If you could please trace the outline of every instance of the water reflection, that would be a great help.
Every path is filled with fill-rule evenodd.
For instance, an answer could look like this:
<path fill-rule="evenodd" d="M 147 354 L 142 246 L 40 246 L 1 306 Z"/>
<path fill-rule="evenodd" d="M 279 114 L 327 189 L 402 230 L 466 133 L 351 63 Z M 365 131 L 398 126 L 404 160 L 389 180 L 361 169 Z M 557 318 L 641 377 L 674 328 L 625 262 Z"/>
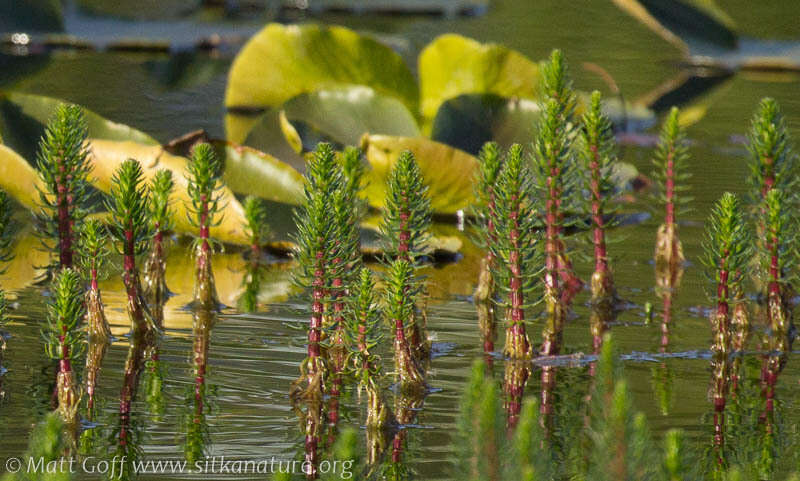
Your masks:
<path fill-rule="evenodd" d="M 197 308 L 193 314 L 193 339 L 192 362 L 194 378 L 194 383 L 187 396 L 186 403 L 187 412 L 185 416 L 185 425 L 186 435 L 184 449 L 185 458 L 190 464 L 194 464 L 205 457 L 208 452 L 209 436 L 207 417 L 209 405 L 208 398 L 210 390 L 206 382 L 210 340 L 211 332 L 217 320 L 217 313 L 209 309 Z"/>

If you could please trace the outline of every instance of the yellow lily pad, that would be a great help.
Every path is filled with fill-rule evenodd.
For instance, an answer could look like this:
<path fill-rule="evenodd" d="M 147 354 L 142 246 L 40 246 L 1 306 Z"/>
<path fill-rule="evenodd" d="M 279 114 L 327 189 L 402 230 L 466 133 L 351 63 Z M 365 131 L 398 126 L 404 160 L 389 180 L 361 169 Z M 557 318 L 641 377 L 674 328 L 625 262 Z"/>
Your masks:
<path fill-rule="evenodd" d="M 90 139 L 91 152 L 90 159 L 94 165 L 92 173 L 94 186 L 105 192 L 110 192 L 112 175 L 123 161 L 130 158 L 138 160 L 142 165 L 145 177 L 149 181 L 159 169 L 172 170 L 175 186 L 171 199 L 175 212 L 174 219 L 175 223 L 174 228 L 178 233 L 194 233 L 197 229 L 188 221 L 186 205 L 191 202 L 187 192 L 188 182 L 186 178 L 188 158 L 170 155 L 161 146 L 146 145 L 128 141 L 116 141 L 97 139 Z M 248 238 L 244 230 L 245 220 L 244 209 L 227 186 L 222 189 L 225 204 L 220 225 L 211 228 L 211 236 L 221 242 L 244 245 L 248 243 Z"/>

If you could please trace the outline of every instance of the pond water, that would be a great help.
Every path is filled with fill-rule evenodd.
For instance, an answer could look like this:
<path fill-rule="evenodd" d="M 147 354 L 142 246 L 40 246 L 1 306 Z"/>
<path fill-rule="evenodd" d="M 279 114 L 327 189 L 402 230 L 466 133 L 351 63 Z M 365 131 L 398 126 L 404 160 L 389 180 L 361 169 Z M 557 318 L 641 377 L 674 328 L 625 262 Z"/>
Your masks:
<path fill-rule="evenodd" d="M 673 427 L 683 428 L 701 445 L 710 445 L 713 430 L 709 397 L 711 328 L 706 317 L 706 280 L 697 264 L 704 221 L 712 204 L 725 190 L 744 193 L 747 151 L 743 139 L 752 113 L 761 97 L 772 96 L 781 104 L 795 138 L 800 138 L 800 76 L 788 73 L 735 73 L 687 102 L 703 111 L 704 117 L 690 128 L 693 211 L 681 216 L 680 233 L 688 263 L 673 298 L 667 345 L 662 345 L 661 300 L 656 293 L 652 257 L 659 212 L 637 224 L 619 228 L 610 234 L 620 240 L 610 247 L 619 294 L 630 303 L 611 327 L 625 360 L 636 409 L 644 412 L 657 438 Z M 221 300 L 227 306 L 210 329 L 205 418 L 208 434 L 201 436 L 208 455 L 253 459 L 297 459 L 303 452 L 303 432 L 288 401 L 288 389 L 302 359 L 309 303 L 291 287 L 288 260 L 278 260 L 263 272 L 257 313 L 239 312 L 248 279 L 247 264 L 240 252 L 230 251 L 216 257 L 214 263 Z M 582 68 L 582 62 L 597 62 L 613 76 L 626 98 L 635 99 L 684 74 L 681 53 L 607 2 L 545 2 L 494 0 L 485 16 L 447 19 L 414 16 L 382 17 L 327 15 L 312 20 L 346 25 L 382 36 L 413 65 L 420 49 L 438 34 L 453 31 L 481 40 L 501 42 L 535 59 L 544 58 L 552 48 L 562 48 L 571 65 L 576 86 L 583 90 L 606 87 L 596 75 Z M 163 141 L 202 127 L 214 137 L 223 137 L 223 93 L 235 46 L 217 58 L 193 53 L 180 57 L 163 54 L 59 51 L 46 55 L 0 55 L 0 88 L 52 96 L 80 103 L 106 117 L 136 127 Z M 434 353 L 428 381 L 432 388 L 409 431 L 405 460 L 419 480 L 451 480 L 454 455 L 451 440 L 458 404 L 472 361 L 482 356 L 477 316 L 469 296 L 477 278 L 477 251 L 466 236 L 462 259 L 429 269 L 432 298 L 429 308 L 429 328 L 434 337 Z M 192 313 L 185 308 L 193 291 L 188 247 L 175 245 L 168 265 L 167 284 L 177 295 L 166 303 L 166 334 L 158 346 L 158 369 L 150 362 L 145 364 L 132 410 L 135 438 L 144 458 L 183 458 L 194 406 L 195 374 Z M 45 359 L 39 331 L 45 316 L 43 300 L 47 290 L 29 281 L 37 272 L 17 266 L 0 278 L 0 283 L 17 296 L 3 366 L 9 371 L 0 378 L 0 458 L 19 455 L 25 450 L 30 429 L 50 408 L 55 366 Z M 119 401 L 129 349 L 127 339 L 122 337 L 108 349 L 98 381 L 97 453 L 106 452 L 119 419 Z M 800 40 L 797 24 L 782 22 L 800 12 L 773 14 L 750 11 L 751 2 L 735 1 L 725 7 L 746 33 L 763 39 Z M 787 431 L 795 431 L 800 423 L 796 392 L 800 371 L 796 353 L 791 353 L 779 381 L 776 395 Z M 588 292 L 579 294 L 565 334 L 565 352 L 590 352 Z M 115 334 L 121 337 L 127 329 L 121 284 L 115 273 L 101 286 Z M 651 139 L 645 136 L 624 144 L 620 156 L 646 173 L 650 172 Z M 363 419 L 356 393 L 348 386 L 342 397 L 341 424 L 359 427 Z M 585 367 L 564 367 L 563 383 L 585 383 Z M 92 37 L 84 21 L 66 22 L 72 33 Z M 624 207 L 630 213 L 649 213 L 646 201 L 638 199 Z M 533 396 L 541 387 L 536 370 L 525 388 Z M 644 306 L 649 302 L 656 306 L 653 321 L 647 322 Z M 578 260 L 579 271 L 585 279 L 590 263 Z M 32 264 L 38 257 L 30 254 L 15 262 Z M 536 318 L 531 330 L 538 338 L 542 323 Z M 250 21 L 242 26 L 244 36 L 255 31 Z M 502 376 L 502 362 L 498 360 L 493 369 Z M 163 385 L 153 384 L 158 372 Z M 144 475 L 139 479 L 164 478 Z"/>

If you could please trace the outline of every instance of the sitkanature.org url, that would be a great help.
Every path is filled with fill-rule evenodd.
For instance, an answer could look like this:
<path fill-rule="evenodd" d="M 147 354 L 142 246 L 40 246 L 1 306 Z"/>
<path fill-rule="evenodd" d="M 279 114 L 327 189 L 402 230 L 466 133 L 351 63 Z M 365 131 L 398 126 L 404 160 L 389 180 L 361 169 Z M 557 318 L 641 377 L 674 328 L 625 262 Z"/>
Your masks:
<path fill-rule="evenodd" d="M 182 460 L 171 459 L 157 460 L 130 460 L 124 456 L 116 456 L 110 459 L 87 457 L 82 459 L 66 458 L 48 461 L 44 458 L 8 458 L 5 463 L 6 471 L 11 473 L 24 472 L 31 474 L 82 473 L 103 475 L 111 479 L 121 479 L 125 471 L 141 474 L 200 474 L 238 476 L 257 474 L 269 474 L 282 473 L 297 474 L 301 473 L 308 474 L 313 470 L 311 463 L 297 460 L 281 460 L 274 457 L 257 460 L 227 459 L 223 456 L 210 456 L 192 463 Z M 322 460 L 315 470 L 320 474 L 336 474 L 342 479 L 351 479 L 353 460 Z"/>

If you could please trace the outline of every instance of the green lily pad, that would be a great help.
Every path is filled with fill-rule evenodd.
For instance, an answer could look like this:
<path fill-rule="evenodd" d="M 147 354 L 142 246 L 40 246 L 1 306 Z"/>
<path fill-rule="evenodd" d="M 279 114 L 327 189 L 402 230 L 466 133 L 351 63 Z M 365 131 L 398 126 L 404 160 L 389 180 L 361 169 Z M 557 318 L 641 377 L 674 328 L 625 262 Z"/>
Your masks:
<path fill-rule="evenodd" d="M 39 196 L 37 188 L 42 184 L 35 169 L 21 156 L 6 145 L 0 144 L 0 187 L 21 204 L 30 209 L 36 209 L 39 203 Z"/>
<path fill-rule="evenodd" d="M 13 92 L 0 93 L 0 136 L 6 144 L 15 150 L 24 158 L 31 160 L 35 158 L 38 147 L 39 139 L 44 132 L 46 124 L 50 119 L 58 106 L 66 102 L 49 97 Z M 89 110 L 84 109 L 90 138 L 121 141 L 127 140 L 150 145 L 158 145 L 157 141 L 145 133 L 125 125 L 108 120 Z"/>
<path fill-rule="evenodd" d="M 409 150 L 414 154 L 426 183 L 429 187 L 429 193 L 433 210 L 439 213 L 452 214 L 470 205 L 473 201 L 473 189 L 472 184 L 475 170 L 477 166 L 477 159 L 468 153 L 444 144 L 420 137 L 413 138 L 378 135 L 366 135 L 362 138 L 361 146 L 371 167 L 367 176 L 369 184 L 365 190 L 365 194 L 372 205 L 380 207 L 384 204 L 386 180 L 391 169 L 402 151 Z"/>
<path fill-rule="evenodd" d="M 412 137 L 420 136 L 415 118 L 400 100 L 379 94 L 369 87 L 356 86 L 321 90 L 300 95 L 288 101 L 282 106 L 277 118 L 278 123 L 285 140 L 297 154 L 312 150 L 318 141 L 327 141 L 339 146 L 356 145 L 365 133 Z M 274 148 L 282 149 L 275 135 L 276 116 L 271 112 L 264 115 L 250 132 L 245 143 L 272 153 Z"/>
<path fill-rule="evenodd" d="M 431 136 L 433 140 L 447 144 L 475 155 L 479 152 L 485 142 L 495 141 L 504 149 L 515 143 L 527 144 L 533 140 L 540 111 L 538 104 L 532 100 L 522 99 L 509 99 L 491 94 L 467 94 L 448 100 L 441 105 L 433 122 Z"/>
<path fill-rule="evenodd" d="M 304 181 L 302 175 L 292 167 L 270 155 L 245 146 L 239 146 L 223 141 L 214 141 L 213 144 L 224 161 L 225 167 L 223 179 L 228 187 L 235 193 L 249 195 L 254 195 L 270 201 L 296 205 L 302 200 Z"/>
<path fill-rule="evenodd" d="M 422 116 L 428 121 L 433 119 L 442 103 L 449 99 L 465 94 L 492 94 L 502 97 L 536 98 L 539 82 L 539 70 L 537 64 L 516 51 L 497 44 L 484 44 L 456 34 L 446 34 L 437 38 L 422 51 L 419 57 L 419 66 L 421 105 Z"/>
<path fill-rule="evenodd" d="M 416 112 L 419 93 L 414 77 L 399 55 L 386 46 L 373 39 L 343 27 L 311 25 L 289 25 L 269 24 L 250 39 L 235 59 L 230 70 L 225 100 L 229 113 L 225 118 L 227 139 L 235 143 L 241 143 L 258 120 L 258 115 L 267 109 L 280 106 L 290 99 L 304 93 L 340 86 L 365 85 L 384 95 L 397 98 L 412 112 Z"/>
<path fill-rule="evenodd" d="M 356 145 L 365 133 L 412 137 L 419 136 L 419 131 L 415 118 L 402 102 L 395 98 L 381 95 L 371 88 L 361 86 L 319 90 L 293 98 L 282 107 L 289 122 L 301 121 L 319 131 L 324 133 L 339 145 Z"/>

